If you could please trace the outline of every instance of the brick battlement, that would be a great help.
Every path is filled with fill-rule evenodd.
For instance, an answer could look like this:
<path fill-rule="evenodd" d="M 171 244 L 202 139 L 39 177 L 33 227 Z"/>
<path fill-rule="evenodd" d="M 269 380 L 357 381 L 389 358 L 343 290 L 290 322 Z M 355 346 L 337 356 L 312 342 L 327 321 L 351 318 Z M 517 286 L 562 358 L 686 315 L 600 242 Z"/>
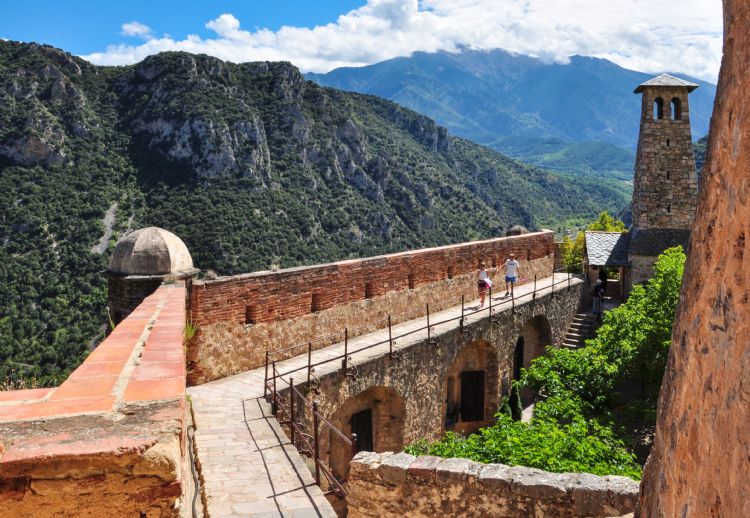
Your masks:
<path fill-rule="evenodd" d="M 0 504 L 9 516 L 126 516 L 144 514 L 150 516 L 176 516 L 175 505 L 183 491 L 183 457 L 185 453 L 185 363 L 183 347 L 186 291 L 184 285 L 164 285 L 141 303 L 89 356 L 58 388 L 0 392 Z"/>
<path fill-rule="evenodd" d="M 554 242 L 551 230 L 521 235 L 404 252 L 368 258 L 341 261 L 328 264 L 254 273 L 194 282 L 190 291 L 188 316 L 198 327 L 198 333 L 190 344 L 188 355 L 188 382 L 198 383 L 227 376 L 263 365 L 265 350 L 277 350 L 309 341 L 318 349 L 341 340 L 330 336 L 350 328 L 350 336 L 380 328 L 389 314 L 394 316 L 394 323 L 423 316 L 427 302 L 433 310 L 439 310 L 459 304 L 462 292 L 474 296 L 476 292 L 476 274 L 480 262 L 484 261 L 490 274 L 499 284 L 503 262 L 513 252 L 521 264 L 521 276 L 532 281 L 535 274 L 546 277 L 551 274 L 554 258 Z"/>

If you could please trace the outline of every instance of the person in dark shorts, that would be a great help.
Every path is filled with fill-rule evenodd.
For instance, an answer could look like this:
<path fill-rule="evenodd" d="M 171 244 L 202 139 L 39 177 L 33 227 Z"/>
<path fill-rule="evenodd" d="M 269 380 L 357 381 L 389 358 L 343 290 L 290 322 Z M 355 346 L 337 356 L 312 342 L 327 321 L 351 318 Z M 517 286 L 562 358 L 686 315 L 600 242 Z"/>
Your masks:
<path fill-rule="evenodd" d="M 480 298 L 480 308 L 484 306 L 486 293 L 489 287 L 491 287 L 491 281 L 488 274 L 486 270 L 486 266 L 484 262 L 481 262 L 478 274 L 478 290 Z"/>
<path fill-rule="evenodd" d="M 513 291 L 514 284 L 519 274 L 519 262 L 515 258 L 514 254 L 510 254 L 508 259 L 505 262 L 505 273 L 506 291 L 505 296 L 512 295 Z"/>
<path fill-rule="evenodd" d="M 604 295 L 604 288 L 603 284 L 601 280 L 597 280 L 593 292 L 593 314 L 599 319 L 602 312 L 602 303 Z"/>

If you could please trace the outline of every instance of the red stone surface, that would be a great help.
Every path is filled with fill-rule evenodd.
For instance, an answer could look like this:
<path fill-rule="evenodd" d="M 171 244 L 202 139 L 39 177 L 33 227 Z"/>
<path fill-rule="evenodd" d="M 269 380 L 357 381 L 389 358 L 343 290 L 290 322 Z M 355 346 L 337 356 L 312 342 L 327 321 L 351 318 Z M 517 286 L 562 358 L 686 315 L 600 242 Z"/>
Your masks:
<path fill-rule="evenodd" d="M 183 341 L 186 291 L 184 285 L 164 285 L 150 296 L 103 341 L 59 388 L 0 392 L 0 506 L 8 516 L 104 516 L 173 516 L 175 500 L 182 491 L 181 464 L 185 451 L 185 363 Z"/>
<path fill-rule="evenodd" d="M 750 517 L 750 329 L 750 104 L 747 99 L 750 83 L 750 1 L 724 0 L 724 51 L 698 205 L 669 355 L 668 367 L 662 383 L 658 407 L 655 441 L 645 468 L 641 488 L 639 517 Z"/>

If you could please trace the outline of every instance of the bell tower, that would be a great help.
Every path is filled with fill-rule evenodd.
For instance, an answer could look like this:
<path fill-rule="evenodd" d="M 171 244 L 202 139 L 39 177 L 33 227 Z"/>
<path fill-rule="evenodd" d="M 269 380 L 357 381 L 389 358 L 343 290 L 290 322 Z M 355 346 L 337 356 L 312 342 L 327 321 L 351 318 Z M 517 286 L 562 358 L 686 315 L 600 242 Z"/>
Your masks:
<path fill-rule="evenodd" d="M 632 205 L 633 226 L 644 229 L 690 229 L 694 220 L 697 203 L 697 177 L 693 152 L 689 113 L 688 94 L 699 85 L 666 74 L 662 74 L 638 86 L 634 92 L 642 94 L 642 108 L 639 137 L 634 175 L 634 189 Z"/>
<path fill-rule="evenodd" d="M 642 107 L 639 138 L 634 175 L 634 188 L 632 204 L 632 224 L 629 234 L 628 258 L 631 266 L 627 286 L 648 280 L 653 274 L 653 264 L 661 253 L 668 248 L 680 245 L 687 251 L 691 228 L 696 214 L 698 184 L 693 152 L 689 113 L 688 94 L 699 85 L 666 74 L 662 74 L 639 85 L 634 92 L 642 94 Z"/>

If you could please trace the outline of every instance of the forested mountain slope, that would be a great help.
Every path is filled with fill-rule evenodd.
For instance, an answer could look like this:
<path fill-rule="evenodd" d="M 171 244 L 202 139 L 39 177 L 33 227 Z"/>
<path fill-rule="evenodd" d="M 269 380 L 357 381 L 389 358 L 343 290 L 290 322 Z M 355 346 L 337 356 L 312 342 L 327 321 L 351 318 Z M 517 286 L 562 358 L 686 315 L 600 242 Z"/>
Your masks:
<path fill-rule="evenodd" d="M 290 63 L 230 64 L 211 57 L 177 53 L 160 54 L 128 67 L 97 67 L 51 47 L 0 41 L 0 265 L 0 376 L 40 376 L 44 382 L 55 382 L 82 359 L 104 330 L 106 281 L 103 275 L 114 243 L 125 232 L 148 224 L 167 228 L 185 240 L 197 267 L 225 274 L 319 262 L 496 236 L 516 223 L 535 228 L 625 205 L 628 195 L 622 190 L 546 172 L 451 135 L 432 120 L 380 98 L 324 88 L 306 80 Z"/>
<path fill-rule="evenodd" d="M 631 177 L 639 127 L 641 105 L 639 97 L 633 93 L 635 87 L 654 75 L 626 69 L 608 60 L 583 56 L 572 56 L 568 63 L 556 63 L 499 49 L 487 51 L 464 49 L 459 52 L 420 52 L 358 68 L 344 67 L 322 74 L 310 74 L 306 76 L 322 85 L 381 96 L 433 118 L 453 133 L 525 161 L 557 170 L 611 177 Z M 685 76 L 701 86 L 690 95 L 690 114 L 694 139 L 707 134 L 716 89 L 716 85 Z"/>

